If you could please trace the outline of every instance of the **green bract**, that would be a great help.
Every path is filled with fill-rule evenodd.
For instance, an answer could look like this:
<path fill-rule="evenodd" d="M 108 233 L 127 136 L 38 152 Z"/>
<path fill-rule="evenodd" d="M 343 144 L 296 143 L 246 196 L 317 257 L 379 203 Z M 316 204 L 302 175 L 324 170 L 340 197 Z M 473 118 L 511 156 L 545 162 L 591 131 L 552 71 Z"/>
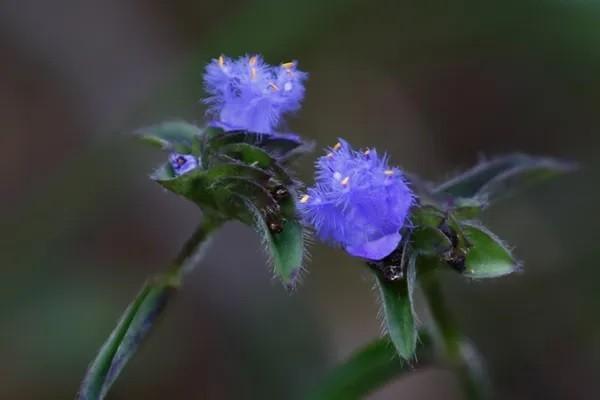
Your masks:
<path fill-rule="evenodd" d="M 152 179 L 170 191 L 195 203 L 207 214 L 223 220 L 237 220 L 254 227 L 261 236 L 272 262 L 275 273 L 286 286 L 292 286 L 302 266 L 304 250 L 304 231 L 296 210 L 297 186 L 284 165 L 294 156 L 307 150 L 307 146 L 295 138 L 260 134 L 249 132 L 226 132 L 213 128 L 202 129 L 186 122 L 169 122 L 143 129 L 140 134 L 145 141 L 159 145 L 162 149 L 195 156 L 199 161 L 198 168 L 178 176 L 169 163 L 163 164 L 151 175 Z"/>
<path fill-rule="evenodd" d="M 521 188 L 572 170 L 575 165 L 554 159 L 515 154 L 497 158 L 480 164 L 462 174 L 439 185 L 435 186 L 412 177 L 413 187 L 420 201 L 411 210 L 411 224 L 403 233 L 403 242 L 395 251 L 382 260 L 367 263 L 375 273 L 380 296 L 386 329 L 400 357 L 405 360 L 412 359 L 416 348 L 417 328 L 413 302 L 413 292 L 417 276 L 433 274 L 435 270 L 443 269 L 454 270 L 467 278 L 480 279 L 500 277 L 518 270 L 520 266 L 504 243 L 478 221 L 483 209 Z"/>

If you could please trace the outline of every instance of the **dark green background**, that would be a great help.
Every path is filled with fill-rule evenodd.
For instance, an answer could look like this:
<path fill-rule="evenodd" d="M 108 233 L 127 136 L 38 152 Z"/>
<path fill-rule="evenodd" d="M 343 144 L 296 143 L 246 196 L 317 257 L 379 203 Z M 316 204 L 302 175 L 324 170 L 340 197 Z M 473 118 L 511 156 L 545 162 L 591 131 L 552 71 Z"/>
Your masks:
<path fill-rule="evenodd" d="M 466 331 L 487 358 L 498 399 L 590 399 L 599 393 L 600 321 L 598 219 L 599 188 L 600 4 L 594 1 L 318 1 L 124 1 L 116 0 L 1 1 L 0 5 L 0 219 L 0 399 L 72 399 L 86 366 L 146 276 L 163 268 L 192 230 L 199 214 L 194 206 L 163 191 L 147 175 L 163 156 L 126 136 L 133 128 L 171 118 L 203 119 L 201 71 L 210 57 L 260 52 L 271 64 L 296 58 L 310 75 L 304 109 L 289 121 L 292 129 L 326 146 L 343 136 L 357 146 L 374 146 L 389 153 L 396 165 L 434 180 L 443 179 L 485 157 L 515 150 L 562 157 L 581 163 L 579 172 L 504 202 L 488 212 L 484 221 L 511 245 L 525 265 L 524 273 L 488 282 L 466 282 L 449 272 L 445 277 L 448 298 Z M 231 223 L 218 234 L 204 262 L 188 278 L 181 293 L 154 334 L 117 383 L 109 399 L 287 399 L 307 388 L 330 366 L 381 332 L 371 280 L 358 263 L 339 251 L 315 244 L 303 284 L 291 296 L 270 276 L 256 236 L 246 227 Z M 374 394 L 373 399 L 458 399 L 452 375 L 428 369 Z M 312 182 L 311 165 L 320 150 L 300 164 L 300 175 Z"/>

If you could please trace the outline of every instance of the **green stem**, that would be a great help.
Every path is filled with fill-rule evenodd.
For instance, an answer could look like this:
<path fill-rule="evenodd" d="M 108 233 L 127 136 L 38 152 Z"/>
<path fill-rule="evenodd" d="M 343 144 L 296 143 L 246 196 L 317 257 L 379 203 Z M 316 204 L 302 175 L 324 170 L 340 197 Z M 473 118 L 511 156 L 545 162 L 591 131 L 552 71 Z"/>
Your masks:
<path fill-rule="evenodd" d="M 390 339 L 386 336 L 373 342 L 356 352 L 346 361 L 333 369 L 314 391 L 304 398 L 308 400 L 354 400 L 363 398 L 369 393 L 383 386 L 395 378 L 414 369 L 411 365 L 400 359 L 396 350 Z M 423 333 L 420 338 L 416 353 L 419 366 L 427 365 L 432 362 L 433 353 L 428 335 Z"/>
<path fill-rule="evenodd" d="M 453 318 L 444 300 L 442 291 L 435 271 L 429 271 L 421 277 L 422 288 L 430 309 L 433 321 L 432 336 L 437 343 L 438 351 L 442 353 L 457 373 L 466 398 L 470 400 L 479 400 L 489 398 L 488 387 L 483 367 L 475 350 L 459 331 Z"/>
<path fill-rule="evenodd" d="M 221 225 L 222 221 L 206 216 L 189 240 L 185 244 L 166 272 L 149 279 L 138 294 L 125 311 L 114 330 L 100 349 L 96 357 L 89 366 L 76 398 L 78 400 L 99 400 L 104 398 L 110 388 L 125 366 L 128 360 L 133 356 L 180 285 L 184 273 L 196 264 L 202 254 L 202 248 L 212 233 Z"/>

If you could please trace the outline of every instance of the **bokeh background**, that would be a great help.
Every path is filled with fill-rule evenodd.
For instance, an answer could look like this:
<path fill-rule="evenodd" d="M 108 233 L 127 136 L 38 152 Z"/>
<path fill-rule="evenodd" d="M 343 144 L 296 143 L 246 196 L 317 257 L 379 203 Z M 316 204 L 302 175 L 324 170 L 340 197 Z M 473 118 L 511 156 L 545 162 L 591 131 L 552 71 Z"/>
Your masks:
<path fill-rule="evenodd" d="M 193 205 L 167 193 L 148 179 L 148 173 L 165 156 L 134 141 L 129 135 L 135 128 L 175 117 L 202 122 L 202 72 L 204 63 L 220 54 L 262 53 L 271 64 L 296 58 L 310 75 L 303 111 L 289 121 L 291 129 L 317 141 L 319 146 L 331 145 L 341 135 L 356 145 L 386 149 L 396 164 L 435 181 L 446 178 L 484 157 L 514 151 L 562 157 L 581 163 L 579 172 L 499 204 L 485 215 L 485 223 L 509 242 L 525 265 L 524 273 L 493 281 L 467 282 L 450 272 L 444 276 L 446 295 L 465 330 L 486 357 L 497 399 L 591 399 L 600 392 L 600 299 L 599 190 L 600 3 L 582 0 L 428 1 L 339 0 L 173 1 L 111 0 L 0 0 L 0 244 L 0 399 L 72 399 L 86 366 L 146 277 L 164 267 L 201 217 Z M 203 263 L 191 274 L 163 320 L 114 387 L 109 399 L 295 399 L 337 362 L 381 333 L 371 280 L 358 263 L 340 251 L 315 244 L 303 285 L 290 295 L 271 276 L 256 236 L 248 228 L 232 223 L 218 233 Z M 460 399 L 452 374 L 428 368 L 374 393 L 372 399 Z M 312 182 L 311 165 L 320 150 L 299 164 L 299 175 Z"/>

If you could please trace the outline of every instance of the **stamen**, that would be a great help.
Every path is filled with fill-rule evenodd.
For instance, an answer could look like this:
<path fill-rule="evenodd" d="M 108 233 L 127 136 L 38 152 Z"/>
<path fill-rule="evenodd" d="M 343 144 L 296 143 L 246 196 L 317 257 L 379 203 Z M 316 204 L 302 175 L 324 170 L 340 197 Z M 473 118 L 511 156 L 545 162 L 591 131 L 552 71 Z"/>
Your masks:
<path fill-rule="evenodd" d="M 279 88 L 275 83 L 271 82 L 268 84 L 268 88 L 269 87 L 274 91 L 280 90 L 279 89 Z"/>
<path fill-rule="evenodd" d="M 334 145 L 333 150 L 338 150 L 342 147 L 341 143 L 338 142 Z"/>
<path fill-rule="evenodd" d="M 289 70 L 290 69 L 294 67 L 295 65 L 295 63 L 293 62 L 285 62 L 287 63 L 283 63 L 280 65 L 284 68 Z"/>
<path fill-rule="evenodd" d="M 333 157 L 333 153 L 331 152 L 330 152 L 325 156 L 328 158 L 329 158 Z"/>
<path fill-rule="evenodd" d="M 303 203 L 307 203 L 310 198 L 310 196 L 306 194 L 300 199 L 300 203 L 305 204 Z"/>
<path fill-rule="evenodd" d="M 385 175 L 390 176 L 394 175 L 394 170 L 385 170 L 384 173 Z"/>
<path fill-rule="evenodd" d="M 224 56 L 222 55 L 220 55 L 218 59 L 218 63 L 221 68 L 223 68 L 225 63 Z"/>
<path fill-rule="evenodd" d="M 255 66 L 257 62 L 257 56 L 255 55 L 253 56 L 249 59 L 249 65 L 251 66 Z"/>
<path fill-rule="evenodd" d="M 363 154 L 365 155 L 369 155 L 370 151 L 370 149 L 368 149 L 364 151 Z"/>
<path fill-rule="evenodd" d="M 340 183 L 344 186 L 346 186 L 349 182 L 349 178 L 350 180 L 349 176 L 346 176 Z"/>

